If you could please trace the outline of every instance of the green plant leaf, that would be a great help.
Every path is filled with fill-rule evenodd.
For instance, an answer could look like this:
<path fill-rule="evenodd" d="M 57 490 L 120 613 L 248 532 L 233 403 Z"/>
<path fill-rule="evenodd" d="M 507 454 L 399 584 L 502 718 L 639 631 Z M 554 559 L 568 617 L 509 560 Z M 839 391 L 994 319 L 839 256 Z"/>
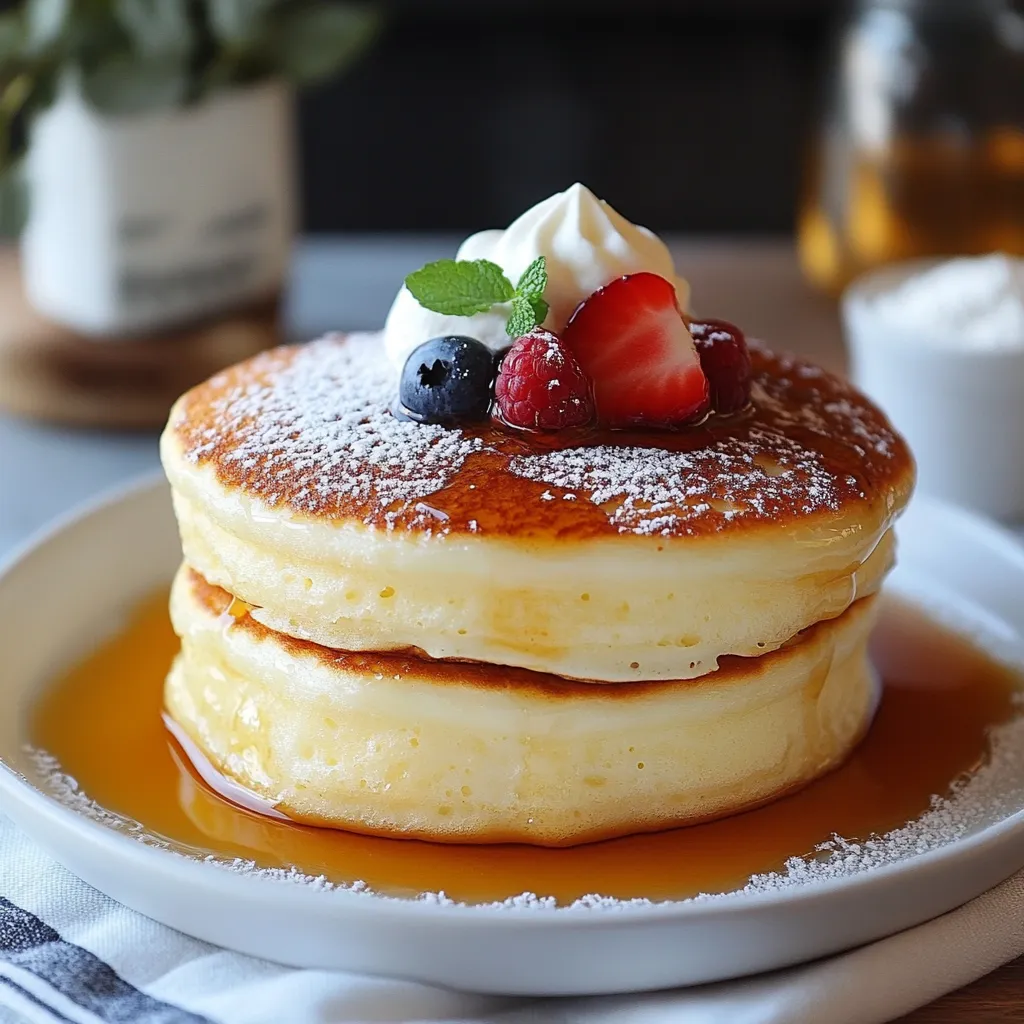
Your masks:
<path fill-rule="evenodd" d="M 281 8 L 269 46 L 274 61 L 288 77 L 300 84 L 307 84 L 327 78 L 352 61 L 368 44 L 378 28 L 377 14 L 369 5 L 319 3 L 311 5 L 288 4 Z"/>
<path fill-rule="evenodd" d="M 57 42 L 67 26 L 72 6 L 71 0 L 27 0 L 25 7 L 27 45 L 30 51 L 37 52 L 44 50 Z"/>
<path fill-rule="evenodd" d="M 10 66 L 21 64 L 25 43 L 25 34 L 23 22 L 20 16 L 17 12 L 10 11 L 0 14 L 0 70 L 5 72 Z"/>
<path fill-rule="evenodd" d="M 447 259 L 430 263 L 405 278 L 405 285 L 421 305 L 430 310 L 447 315 L 469 316 L 490 310 L 493 306 L 511 300 L 515 291 L 499 266 L 487 260 L 463 261 Z"/>
<path fill-rule="evenodd" d="M 528 333 L 539 324 L 532 301 L 524 295 L 517 294 L 512 300 L 511 313 L 506 324 L 506 332 L 513 339 L 518 338 Z"/>
<path fill-rule="evenodd" d="M 234 44 L 255 39 L 265 31 L 266 24 L 265 19 L 269 11 L 274 7 L 276 0 L 208 0 L 208 16 L 213 33 L 221 41 Z"/>
<path fill-rule="evenodd" d="M 32 77 L 26 73 L 20 73 L 4 84 L 0 96 L 0 116 L 6 129 L 14 119 L 22 110 L 31 98 L 34 90 L 34 83 Z"/>
<path fill-rule="evenodd" d="M 21 232 L 27 219 L 28 203 L 28 193 L 21 163 L 19 162 L 7 167 L 0 175 L 0 236 L 15 236 Z"/>
<path fill-rule="evenodd" d="M 122 54 L 111 58 L 94 69 L 83 71 L 81 80 L 83 94 L 96 109 L 111 115 L 130 115 L 179 105 L 184 101 L 188 87 L 188 77 L 186 63 L 181 57 L 145 58 L 140 55 Z"/>
<path fill-rule="evenodd" d="M 60 65 L 54 61 L 37 67 L 33 84 L 33 88 L 25 111 L 29 117 L 33 116 L 39 111 L 52 105 L 56 98 L 62 80 L 62 70 Z"/>
<path fill-rule="evenodd" d="M 132 44 L 131 37 L 114 13 L 112 0 L 76 0 L 70 11 L 57 56 L 63 64 L 65 70 L 70 66 L 79 65 L 92 68 L 112 57 L 121 56 Z"/>
<path fill-rule="evenodd" d="M 190 50 L 192 43 L 192 27 L 189 21 L 185 0 L 113 0 L 113 14 L 129 35 L 137 51 L 147 55 L 184 54 Z"/>
<path fill-rule="evenodd" d="M 0 95 L 0 175 L 8 179 L 0 187 L 0 199 L 6 208 L 0 211 L 0 221 L 6 226 L 0 230 L 9 232 L 19 230 L 27 211 L 27 198 L 21 180 L 21 163 L 28 140 L 28 131 L 13 131 L 17 119 L 24 118 L 27 122 L 43 107 L 52 102 L 56 65 L 50 61 L 35 61 L 35 68 L 19 70 L 4 82 Z"/>

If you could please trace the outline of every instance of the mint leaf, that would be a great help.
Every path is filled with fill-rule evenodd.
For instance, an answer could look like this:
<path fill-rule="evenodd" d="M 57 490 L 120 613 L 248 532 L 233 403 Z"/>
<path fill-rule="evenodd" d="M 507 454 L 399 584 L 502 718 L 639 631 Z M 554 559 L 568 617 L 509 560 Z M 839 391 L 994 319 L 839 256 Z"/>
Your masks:
<path fill-rule="evenodd" d="M 512 300 L 511 313 L 506 325 L 506 332 L 513 339 L 520 337 L 528 333 L 539 324 L 533 303 L 523 295 L 516 295 Z"/>
<path fill-rule="evenodd" d="M 542 297 L 538 297 L 528 299 L 533 309 L 537 324 L 543 323 L 547 317 L 549 309 L 549 305 Z"/>
<path fill-rule="evenodd" d="M 546 268 L 546 260 L 544 256 L 539 256 L 528 266 L 521 276 L 517 285 L 516 294 L 528 300 L 532 308 L 535 319 L 535 325 L 543 322 L 547 316 L 549 307 L 543 296 L 548 280 Z"/>
<path fill-rule="evenodd" d="M 428 264 L 405 279 L 405 286 L 423 307 L 445 315 L 468 316 L 489 311 L 496 305 L 511 302 L 510 316 L 506 326 L 507 332 L 513 339 L 527 333 L 547 318 L 549 307 L 543 296 L 548 283 L 545 256 L 539 256 L 525 269 L 514 289 L 500 267 L 487 260 L 461 261 L 446 259 Z"/>
<path fill-rule="evenodd" d="M 421 305 L 430 310 L 447 315 L 469 316 L 489 311 L 494 305 L 512 300 L 515 291 L 499 266 L 487 260 L 463 261 L 445 259 L 431 263 L 405 277 L 405 286 Z"/>
<path fill-rule="evenodd" d="M 516 287 L 516 293 L 532 300 L 541 299 L 547 284 L 546 258 L 542 255 L 536 258 L 525 270 L 521 276 Z"/>

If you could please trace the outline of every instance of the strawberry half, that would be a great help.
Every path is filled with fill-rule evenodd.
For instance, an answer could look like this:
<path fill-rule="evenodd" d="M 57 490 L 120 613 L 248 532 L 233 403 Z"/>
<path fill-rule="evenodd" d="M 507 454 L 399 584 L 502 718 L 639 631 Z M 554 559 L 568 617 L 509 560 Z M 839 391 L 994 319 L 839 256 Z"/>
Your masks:
<path fill-rule="evenodd" d="M 647 272 L 625 276 L 596 291 L 575 310 L 561 337 L 593 384 L 598 418 L 602 424 L 617 428 L 639 426 L 670 428 L 680 426 L 706 412 L 709 406 L 709 386 L 696 349 L 678 308 L 674 284 L 657 275 Z"/>

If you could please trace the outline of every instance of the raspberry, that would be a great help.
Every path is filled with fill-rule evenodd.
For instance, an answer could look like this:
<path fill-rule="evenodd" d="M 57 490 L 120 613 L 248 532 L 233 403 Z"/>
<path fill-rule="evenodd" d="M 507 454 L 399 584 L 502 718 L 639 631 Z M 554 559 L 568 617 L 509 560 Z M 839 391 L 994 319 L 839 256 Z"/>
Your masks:
<path fill-rule="evenodd" d="M 586 425 L 593 420 L 594 410 L 591 384 L 574 357 L 556 335 L 541 329 L 536 329 L 516 340 L 502 361 L 495 388 L 497 410 L 502 420 L 512 426 L 530 429 L 553 430 Z"/>

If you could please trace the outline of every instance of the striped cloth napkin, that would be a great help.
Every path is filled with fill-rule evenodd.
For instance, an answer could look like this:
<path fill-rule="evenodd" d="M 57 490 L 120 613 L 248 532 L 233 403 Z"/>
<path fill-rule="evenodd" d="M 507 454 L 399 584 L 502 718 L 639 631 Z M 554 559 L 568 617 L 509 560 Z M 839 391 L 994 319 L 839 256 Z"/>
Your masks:
<path fill-rule="evenodd" d="M 449 1022 L 463 1024 L 821 1024 L 872 1024 L 893 1019 L 979 977 L 1024 952 L 1024 872 L 966 906 L 929 923 L 855 951 L 812 964 L 748 979 L 664 993 L 583 999 L 529 1000 L 470 995 L 415 983 L 329 971 L 291 969 L 224 950 L 187 937 L 120 906 L 68 873 L 0 814 L 0 1024 L 338 1024 L 373 1022 Z"/>

